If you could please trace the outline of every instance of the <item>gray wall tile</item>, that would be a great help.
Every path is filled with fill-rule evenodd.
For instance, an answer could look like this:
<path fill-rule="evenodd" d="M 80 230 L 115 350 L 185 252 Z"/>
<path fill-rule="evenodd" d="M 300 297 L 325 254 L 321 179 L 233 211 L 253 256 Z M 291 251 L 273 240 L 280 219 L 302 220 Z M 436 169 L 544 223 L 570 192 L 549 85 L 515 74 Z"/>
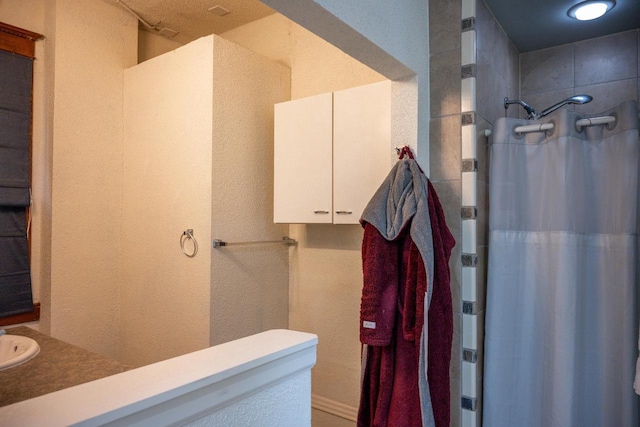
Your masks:
<path fill-rule="evenodd" d="M 450 275 L 450 284 L 452 299 L 452 308 L 454 313 L 462 313 L 461 272 L 461 238 L 459 232 L 456 238 L 455 236 L 456 244 L 452 250 L 449 263 Z M 453 228 L 447 219 L 447 224 L 453 234 Z M 460 218 L 460 214 L 458 212 L 458 218 Z"/>
<path fill-rule="evenodd" d="M 436 117 L 455 114 L 459 114 L 461 106 L 460 102 L 461 84 L 461 66 L 460 49 L 431 55 L 430 62 L 431 116 Z"/>
<path fill-rule="evenodd" d="M 506 78 L 508 65 L 508 56 L 507 56 L 509 41 L 506 35 L 482 0 L 476 0 L 476 22 L 477 44 L 477 52 L 484 54 L 487 58 L 491 58 L 497 72 L 502 76 Z"/>
<path fill-rule="evenodd" d="M 450 411 L 450 425 L 454 427 L 461 426 L 461 386 L 460 377 L 451 377 L 450 382 Z"/>
<path fill-rule="evenodd" d="M 489 215 L 489 185 L 485 182 L 477 182 L 477 206 L 478 210 L 476 228 L 476 243 L 479 245 L 488 245 L 488 233 L 489 223 L 488 219 Z"/>
<path fill-rule="evenodd" d="M 489 130 L 493 127 L 488 122 L 481 118 L 477 120 L 477 134 L 476 145 L 478 165 L 478 182 L 488 183 L 489 175 L 489 139 L 484 134 L 484 130 Z M 501 109 L 504 113 L 504 108 Z"/>
<path fill-rule="evenodd" d="M 520 58 L 521 76 L 521 96 L 535 93 L 565 89 L 573 87 L 574 69 L 574 45 L 564 45 L 556 47 L 521 54 Z"/>
<path fill-rule="evenodd" d="M 508 88 L 508 81 L 504 76 L 498 73 L 492 65 L 492 59 L 479 52 L 477 54 L 477 63 L 476 106 L 478 115 L 490 123 L 494 123 L 495 119 L 504 116 L 503 98 L 507 96 Z"/>
<path fill-rule="evenodd" d="M 462 308 L 461 299 L 461 289 L 460 285 L 461 281 L 461 214 L 461 180 L 434 181 L 432 183 L 436 191 L 444 211 L 446 223 L 456 242 L 455 248 L 453 248 L 449 264 L 453 308 L 454 312 L 461 312 Z"/>
<path fill-rule="evenodd" d="M 485 316 L 485 310 L 478 312 L 477 316 L 478 334 L 478 358 L 483 359 L 484 348 Z M 476 372 L 479 380 L 483 375 L 483 364 L 478 364 Z M 477 382 L 478 386 L 478 397 L 480 398 L 482 391 L 482 382 L 481 380 Z"/>
<path fill-rule="evenodd" d="M 429 0 L 429 12 L 430 50 L 431 54 L 460 48 L 461 32 L 460 28 L 461 22 L 461 2 L 448 0 Z"/>
<path fill-rule="evenodd" d="M 477 298 L 477 311 L 479 312 L 485 310 L 486 306 L 487 271 L 488 264 L 489 248 L 488 246 L 480 246 L 477 248 L 478 260 L 478 264 L 476 268 Z"/>
<path fill-rule="evenodd" d="M 462 329 L 462 313 L 453 313 L 453 320 L 454 330 L 451 354 L 450 375 L 451 378 L 461 378 L 462 345 L 461 343 Z"/>
<path fill-rule="evenodd" d="M 575 86 L 584 86 L 594 84 L 638 77 L 638 38 L 637 31 L 628 31 L 609 36 L 592 39 L 575 44 Z"/>
<path fill-rule="evenodd" d="M 638 100 L 638 78 L 631 79 L 585 86 L 576 87 L 576 93 L 583 93 L 593 96 L 593 101 L 587 104 L 579 105 L 574 106 L 576 111 L 586 114 L 595 114 L 603 112 L 618 105 L 622 102 L 629 100 Z"/>
<path fill-rule="evenodd" d="M 573 87 L 568 89 L 539 93 L 523 95 L 521 98 L 535 109 L 536 112 L 540 112 L 560 101 L 561 101 L 575 94 Z M 524 109 L 518 105 L 514 104 L 509 106 L 509 110 L 514 109 L 519 110 L 519 118 L 526 118 L 526 113 Z M 569 105 L 562 108 L 573 108 L 573 105 Z"/>
<path fill-rule="evenodd" d="M 430 178 L 435 181 L 440 180 L 457 180 L 461 179 L 461 122 L 459 114 L 431 119 L 429 146 L 430 152 Z"/>
<path fill-rule="evenodd" d="M 505 96 L 511 99 L 518 99 L 520 96 L 520 72 L 519 53 L 513 44 L 509 43 L 508 63 L 507 74 L 507 93 Z M 520 116 L 514 110 L 508 117 L 516 118 Z"/>

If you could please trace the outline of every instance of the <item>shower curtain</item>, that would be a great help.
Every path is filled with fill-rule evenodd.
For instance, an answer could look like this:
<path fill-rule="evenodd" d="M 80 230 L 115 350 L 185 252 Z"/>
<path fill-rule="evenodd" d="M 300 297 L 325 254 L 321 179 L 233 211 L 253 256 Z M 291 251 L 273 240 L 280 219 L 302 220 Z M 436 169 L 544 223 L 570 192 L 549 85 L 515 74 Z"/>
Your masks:
<path fill-rule="evenodd" d="M 555 123 L 552 131 L 518 135 L 513 131 L 516 126 L 533 123 L 515 119 L 500 119 L 496 121 L 491 149 L 489 258 L 486 313 L 483 412 L 483 427 L 569 427 L 638 426 L 638 399 L 633 388 L 638 347 L 638 242 L 639 164 L 638 111 L 635 101 L 630 101 L 602 114 L 616 117 L 616 123 L 576 129 L 575 122 L 585 116 L 569 110 L 562 110 L 541 121 Z"/>

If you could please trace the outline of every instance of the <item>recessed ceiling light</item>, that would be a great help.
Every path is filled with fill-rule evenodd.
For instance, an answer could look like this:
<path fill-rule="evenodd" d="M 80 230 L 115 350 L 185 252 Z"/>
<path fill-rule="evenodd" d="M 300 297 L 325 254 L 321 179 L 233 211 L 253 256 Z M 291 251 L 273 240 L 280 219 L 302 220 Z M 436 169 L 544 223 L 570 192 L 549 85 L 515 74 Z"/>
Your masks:
<path fill-rule="evenodd" d="M 208 9 L 208 11 L 218 16 L 224 16 L 230 13 L 230 11 L 222 6 L 217 5 Z"/>
<path fill-rule="evenodd" d="M 570 8 L 567 13 L 571 17 L 582 21 L 595 19 L 600 17 L 615 6 L 615 0 L 587 0 L 579 3 Z"/>

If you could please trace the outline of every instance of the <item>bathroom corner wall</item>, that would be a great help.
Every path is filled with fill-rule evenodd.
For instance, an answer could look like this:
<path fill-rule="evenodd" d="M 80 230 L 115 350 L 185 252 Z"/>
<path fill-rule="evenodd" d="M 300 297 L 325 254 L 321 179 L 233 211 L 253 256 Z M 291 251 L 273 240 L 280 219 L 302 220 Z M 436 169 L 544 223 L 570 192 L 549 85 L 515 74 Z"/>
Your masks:
<path fill-rule="evenodd" d="M 182 47 L 139 64 L 125 71 L 125 139 L 123 193 L 121 333 L 122 361 L 133 366 L 140 366 L 271 329 L 286 329 L 288 325 L 288 248 L 282 245 L 230 246 L 214 250 L 211 244 L 213 239 L 235 242 L 280 240 L 288 231 L 286 226 L 273 224 L 273 104 L 290 99 L 290 69 L 215 35 L 196 40 Z M 198 252 L 191 259 L 181 252 L 181 236 L 186 229 L 192 229 L 199 244 Z M 186 239 L 185 250 L 190 253 L 194 246 Z"/>
<path fill-rule="evenodd" d="M 129 68 L 124 73 L 124 130 L 121 251 L 122 281 L 120 292 L 120 362 L 136 367 L 209 347 L 211 206 L 212 110 L 213 96 L 213 37 L 200 39 L 177 50 Z M 191 228 L 200 245 L 197 256 L 189 258 L 182 253 L 179 244 L 182 232 Z"/>
<path fill-rule="evenodd" d="M 54 39 L 53 92 L 48 94 L 52 100 L 52 120 L 48 125 L 52 136 L 51 243 L 50 332 L 52 336 L 107 356 L 117 358 L 118 342 L 119 288 L 121 279 L 119 263 L 122 189 L 123 122 L 123 70 L 136 63 L 137 21 L 118 6 L 100 1 L 89 3 L 83 0 L 57 0 L 47 3 L 47 12 L 55 21 L 55 34 L 44 34 Z"/>
<path fill-rule="evenodd" d="M 505 97 L 518 98 L 519 84 L 519 67 L 517 51 L 482 0 L 462 0 L 461 92 L 462 114 L 462 225 L 461 241 L 462 245 L 462 365 L 461 369 L 462 385 L 462 427 L 481 426 L 482 416 L 483 348 L 484 334 L 485 302 L 488 253 L 488 221 L 489 141 L 485 134 L 485 130 L 491 129 L 496 119 L 508 115 L 516 117 L 517 111 L 505 111 L 503 103 Z"/>
<path fill-rule="evenodd" d="M 152 58 L 176 49 L 185 44 L 182 40 L 172 39 L 142 29 L 138 29 L 138 64 Z"/>
<path fill-rule="evenodd" d="M 462 0 L 461 88 L 462 118 L 462 277 L 461 285 L 462 309 L 462 408 L 461 427 L 481 426 L 482 418 L 483 350 L 487 264 L 489 251 L 488 242 L 488 220 L 489 142 L 484 130 L 490 130 L 497 118 L 509 115 L 514 117 L 518 114 L 513 111 L 505 111 L 503 101 L 505 97 L 517 98 L 519 94 L 519 67 L 517 51 L 482 0 Z"/>
<path fill-rule="evenodd" d="M 460 25 L 461 1 L 429 0 L 430 53 L 431 123 L 429 143 L 430 151 L 430 179 L 441 201 L 446 217 L 446 222 L 456 241 L 450 260 L 451 286 L 453 303 L 454 329 L 450 374 L 451 382 L 451 426 L 460 426 L 461 410 L 461 367 L 462 311 L 460 282 L 461 278 L 461 193 L 462 189 L 461 160 L 461 125 L 462 121 L 460 76 L 461 64 L 461 38 Z"/>
<path fill-rule="evenodd" d="M 522 98 L 539 112 L 564 99 L 577 94 L 587 94 L 594 97 L 592 102 L 582 105 L 568 105 L 564 107 L 586 114 L 596 114 L 607 110 L 627 100 L 640 100 L 640 30 L 637 29 L 611 35 L 526 53 L 520 54 Z M 525 117 L 524 111 L 518 107 L 520 117 Z"/>

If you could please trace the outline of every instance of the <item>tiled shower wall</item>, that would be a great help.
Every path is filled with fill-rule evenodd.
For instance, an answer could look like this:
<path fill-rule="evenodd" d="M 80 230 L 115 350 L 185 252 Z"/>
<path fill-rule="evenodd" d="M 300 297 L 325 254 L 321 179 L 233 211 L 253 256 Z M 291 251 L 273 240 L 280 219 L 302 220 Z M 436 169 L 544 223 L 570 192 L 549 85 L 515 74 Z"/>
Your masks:
<path fill-rule="evenodd" d="M 503 97 L 518 98 L 518 53 L 481 0 L 430 0 L 430 71 L 431 85 L 430 178 L 444 206 L 447 222 L 457 241 L 450 263 L 455 325 L 451 369 L 451 426 L 479 426 L 481 421 L 482 355 L 486 278 L 488 211 L 488 161 L 487 140 L 483 130 L 489 129 L 496 118 L 504 116 Z M 509 111 L 509 115 L 517 116 L 518 111 Z"/>
<path fill-rule="evenodd" d="M 462 143 L 462 260 L 462 353 L 461 372 L 462 394 L 461 427 L 481 426 L 482 408 L 483 353 L 486 284 L 488 251 L 488 186 L 489 170 L 488 140 L 483 131 L 491 129 L 496 119 L 507 115 L 517 117 L 518 111 L 504 110 L 504 98 L 519 98 L 519 61 L 518 52 L 482 0 L 462 0 L 461 77 Z"/>
<path fill-rule="evenodd" d="M 627 100 L 640 100 L 640 30 L 632 30 L 616 34 L 521 54 L 521 98 L 540 111 L 560 101 L 576 94 L 587 94 L 594 97 L 592 102 L 582 105 L 571 105 L 562 108 L 570 108 L 585 114 L 595 114 L 603 112 Z"/>
<path fill-rule="evenodd" d="M 483 351 L 486 278 L 488 247 L 488 139 L 484 135 L 498 117 L 524 117 L 524 111 L 515 104 L 504 110 L 504 98 L 523 99 L 539 111 L 574 94 L 585 93 L 594 96 L 594 101 L 586 105 L 565 107 L 589 114 L 599 113 L 629 99 L 640 100 L 640 30 L 635 30 L 561 46 L 520 54 L 510 42 L 482 0 L 430 0 L 431 104 L 430 160 L 431 178 L 445 209 L 448 224 L 457 242 L 450 264 L 454 305 L 454 340 L 451 369 L 451 426 L 481 426 L 482 407 Z"/>

